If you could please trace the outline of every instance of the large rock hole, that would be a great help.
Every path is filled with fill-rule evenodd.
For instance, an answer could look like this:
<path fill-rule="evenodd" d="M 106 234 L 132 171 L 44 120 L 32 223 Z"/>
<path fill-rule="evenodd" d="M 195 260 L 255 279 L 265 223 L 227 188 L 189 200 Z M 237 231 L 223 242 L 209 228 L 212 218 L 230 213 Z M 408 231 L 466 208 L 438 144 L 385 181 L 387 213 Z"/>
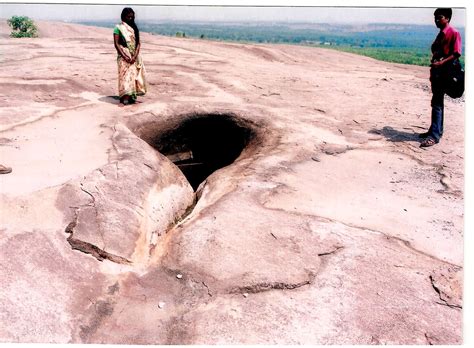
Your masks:
<path fill-rule="evenodd" d="M 213 172 L 234 162 L 254 137 L 255 133 L 246 121 L 227 114 L 201 114 L 188 117 L 178 125 L 165 131 L 151 140 L 151 145 L 177 165 L 187 178 L 194 190 Z"/>

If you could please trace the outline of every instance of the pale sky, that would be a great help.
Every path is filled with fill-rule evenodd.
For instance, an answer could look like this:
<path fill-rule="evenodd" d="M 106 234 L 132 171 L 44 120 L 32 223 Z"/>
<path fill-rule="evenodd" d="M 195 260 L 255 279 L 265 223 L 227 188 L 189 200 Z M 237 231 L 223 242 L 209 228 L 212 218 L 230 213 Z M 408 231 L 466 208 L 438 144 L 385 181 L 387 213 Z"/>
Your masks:
<path fill-rule="evenodd" d="M 372 5 L 364 5 L 364 1 L 331 1 L 329 6 L 325 1 L 307 1 L 303 3 L 292 1 L 254 1 L 250 2 L 228 1 L 213 2 L 209 1 L 143 1 L 101 1 L 100 3 L 89 1 L 78 1 L 73 4 L 58 3 L 53 5 L 49 0 L 48 4 L 34 3 L 15 3 L 11 1 L 1 3 L 0 17 L 8 18 L 14 15 L 25 15 L 37 20 L 79 21 L 86 20 L 119 20 L 122 8 L 126 6 L 132 6 L 136 13 L 138 23 L 142 20 L 155 20 L 159 21 L 174 20 L 222 21 L 254 21 L 258 22 L 271 21 L 329 23 L 405 23 L 433 25 L 433 12 L 440 2 L 426 1 L 422 2 L 410 1 L 410 3 L 419 7 L 402 7 L 386 2 L 390 7 L 383 7 Z M 464 28 L 466 21 L 466 10 L 462 8 L 453 8 L 453 14 L 452 25 Z M 193 5 L 189 4 L 214 4 L 213 6 Z M 433 3 L 432 7 L 420 7 L 429 5 Z M 162 5 L 150 5 L 154 2 Z M 242 2 L 248 6 L 240 5 Z"/>

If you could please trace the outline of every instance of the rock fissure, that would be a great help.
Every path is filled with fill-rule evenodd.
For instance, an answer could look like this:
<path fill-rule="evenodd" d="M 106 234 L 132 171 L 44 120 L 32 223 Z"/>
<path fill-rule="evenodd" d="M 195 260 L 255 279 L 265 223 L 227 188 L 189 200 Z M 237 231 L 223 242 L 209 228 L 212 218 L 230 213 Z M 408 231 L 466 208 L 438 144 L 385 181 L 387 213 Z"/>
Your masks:
<path fill-rule="evenodd" d="M 60 113 L 69 111 L 73 111 L 84 107 L 89 105 L 77 105 L 79 106 L 75 106 L 67 108 L 61 108 L 54 111 L 48 114 L 46 114 L 32 120 L 27 121 L 23 122 L 17 123 L 7 128 L 1 129 L 2 132 L 12 131 L 17 129 L 18 128 L 33 124 L 40 121 L 51 118 L 53 118 L 59 114 Z"/>
<path fill-rule="evenodd" d="M 69 237 L 67 239 L 73 250 L 77 250 L 82 252 L 86 254 L 89 254 L 98 260 L 102 261 L 106 259 L 113 262 L 121 264 L 131 264 L 131 261 L 125 258 L 110 253 L 90 243 L 74 238 L 74 229 L 77 225 L 78 219 L 78 212 L 81 208 L 76 208 L 74 214 L 74 219 L 69 223 L 65 229 L 65 233 L 69 233 Z"/>
<path fill-rule="evenodd" d="M 207 289 L 208 293 L 208 294 L 211 298 L 213 295 L 208 285 L 203 281 L 202 280 L 202 285 Z"/>
<path fill-rule="evenodd" d="M 443 187 L 443 189 L 435 191 L 438 193 L 451 195 L 455 197 L 462 197 L 463 195 L 463 191 L 458 189 L 454 189 L 452 185 L 451 178 L 443 166 L 437 166 L 436 168 L 436 172 L 440 177 L 440 182 Z"/>
<path fill-rule="evenodd" d="M 398 237 L 389 235 L 383 232 L 378 231 L 374 231 L 374 232 L 379 233 L 383 235 L 389 240 L 393 241 L 397 241 L 401 243 L 410 250 L 414 252 L 435 260 L 452 266 L 458 267 L 460 266 L 451 263 L 445 260 L 440 259 L 433 255 L 427 253 L 423 251 L 419 250 L 412 246 L 412 244 L 408 241 Z"/>
<path fill-rule="evenodd" d="M 422 159 L 412 154 L 409 154 L 395 149 L 394 152 L 407 157 L 419 164 L 419 165 L 428 167 L 432 167 L 435 171 L 440 177 L 440 183 L 444 189 L 438 190 L 435 192 L 443 194 L 448 194 L 457 197 L 462 197 L 464 191 L 457 189 L 453 189 L 449 175 L 446 173 L 446 169 L 443 165 L 430 163 L 426 162 Z"/>
<path fill-rule="evenodd" d="M 114 179 L 118 180 L 119 178 L 119 170 L 118 161 L 116 161 L 115 164 L 116 165 L 115 167 L 116 171 L 115 169 L 116 178 Z"/>
<path fill-rule="evenodd" d="M 116 138 L 119 131 L 116 125 L 113 125 L 112 129 L 114 129 L 110 138 L 113 151 L 115 152 L 115 156 L 113 156 L 112 151 L 109 150 L 108 156 L 109 160 L 109 163 L 111 163 L 113 158 L 115 159 L 116 179 L 118 179 L 119 178 L 118 173 L 119 169 L 118 164 L 118 160 L 116 160 L 120 157 L 121 153 L 118 146 L 116 142 Z"/>
<path fill-rule="evenodd" d="M 125 258 L 107 252 L 90 243 L 85 242 L 74 238 L 73 239 L 72 234 L 67 240 L 73 249 L 80 251 L 84 253 L 89 254 L 97 259 L 97 260 L 102 261 L 106 259 L 113 262 L 121 264 L 131 264 L 131 261 Z"/>
<path fill-rule="evenodd" d="M 327 252 L 320 253 L 317 255 L 321 257 L 323 256 L 327 256 L 335 253 L 339 251 L 339 250 L 344 248 L 344 246 L 336 246 L 335 249 Z"/>
<path fill-rule="evenodd" d="M 429 346 L 430 345 L 434 345 L 432 338 L 426 333 L 425 332 L 425 336 L 424 334 L 426 340 Z"/>
<path fill-rule="evenodd" d="M 90 204 L 95 207 L 95 203 L 96 199 L 95 198 L 91 193 L 84 189 L 82 183 L 80 186 L 81 191 L 82 191 L 88 195 L 92 198 L 92 202 Z"/>
<path fill-rule="evenodd" d="M 213 294 L 210 288 L 206 283 L 207 282 L 203 281 L 196 280 L 191 277 L 189 277 L 189 280 L 193 283 L 200 287 L 202 287 L 201 286 L 205 288 L 208 296 L 211 297 L 213 297 Z"/>
<path fill-rule="evenodd" d="M 165 234 L 169 232 L 171 230 L 176 227 L 179 227 L 193 212 L 199 200 L 198 194 L 197 196 L 195 193 L 194 197 L 193 202 L 189 205 L 181 216 L 176 217 L 174 222 L 170 224 L 170 225 L 165 233 Z"/>
<path fill-rule="evenodd" d="M 161 232 L 155 231 L 151 232 L 150 238 L 148 242 L 148 263 L 152 259 L 153 255 L 157 249 L 166 249 L 166 246 L 172 236 L 170 235 L 174 229 L 178 228 L 192 213 L 198 201 L 196 194 L 195 193 L 193 202 L 186 209 L 182 215 L 176 217 L 174 221 L 170 222 L 165 231 Z M 159 237 L 163 236 L 167 236 L 167 238 L 159 240 Z"/>
<path fill-rule="evenodd" d="M 288 211 L 284 209 L 279 208 L 267 207 L 264 202 L 260 204 L 266 208 L 266 209 L 283 212 L 287 213 L 291 215 L 304 216 L 308 216 L 319 219 L 321 221 L 329 222 L 334 223 L 339 223 L 345 226 L 352 228 L 358 229 L 362 231 L 366 231 L 370 233 L 374 233 L 382 235 L 389 240 L 394 240 L 399 242 L 409 249 L 417 253 L 430 258 L 438 261 L 452 266 L 459 267 L 459 265 L 454 264 L 448 261 L 438 258 L 435 256 L 419 250 L 412 246 L 410 242 L 401 238 L 394 236 L 389 235 L 384 232 L 370 229 L 366 227 L 348 223 L 334 219 L 322 216 L 318 216 L 292 211 Z"/>
<path fill-rule="evenodd" d="M 398 153 L 409 158 L 414 161 L 423 166 L 432 167 L 440 177 L 440 183 L 444 188 L 436 191 L 436 192 L 442 194 L 447 194 L 451 195 L 455 197 L 462 197 L 464 191 L 457 189 L 453 189 L 450 178 L 448 174 L 446 174 L 445 169 L 442 165 L 428 163 L 417 157 L 411 154 L 410 154 L 396 150 L 394 152 Z M 346 153 L 353 150 L 371 150 L 376 149 L 376 147 L 368 146 L 346 146 L 324 143 L 319 147 L 320 153 L 317 154 L 322 154 L 331 156 L 335 156 Z M 320 162 L 321 159 L 317 155 L 310 158 L 316 162 Z"/>
<path fill-rule="evenodd" d="M 294 290 L 313 283 L 315 276 L 314 274 L 310 274 L 308 279 L 297 283 L 275 282 L 263 282 L 234 288 L 229 291 L 229 294 L 259 293 L 274 290 Z"/>
<path fill-rule="evenodd" d="M 74 243 L 78 245 L 84 243 L 85 243 L 90 245 L 91 247 L 86 247 L 89 249 L 93 246 L 93 249 L 97 248 L 99 250 L 103 250 L 105 253 L 106 246 L 105 242 L 104 233 L 101 226 L 99 224 L 98 228 L 98 232 L 99 232 L 103 247 L 101 248 L 98 247 L 90 243 L 83 242 L 77 239 L 73 239 L 78 242 Z M 93 194 L 83 188 L 83 183 L 81 183 L 80 186 L 81 191 L 82 191 L 92 198 L 92 200 L 87 206 L 93 207 L 94 209 L 94 213 L 97 220 L 99 220 L 99 213 L 96 206 L 96 199 Z M 96 188 L 98 192 L 98 190 L 97 186 L 94 187 Z"/>
<path fill-rule="evenodd" d="M 448 302 L 445 298 L 448 296 L 435 284 L 435 280 L 431 274 L 429 277 L 432 286 L 435 291 L 438 295 L 441 302 L 436 301 L 436 303 L 442 305 L 446 306 L 450 308 L 456 309 L 460 309 L 464 308 L 460 305 L 455 304 Z"/>

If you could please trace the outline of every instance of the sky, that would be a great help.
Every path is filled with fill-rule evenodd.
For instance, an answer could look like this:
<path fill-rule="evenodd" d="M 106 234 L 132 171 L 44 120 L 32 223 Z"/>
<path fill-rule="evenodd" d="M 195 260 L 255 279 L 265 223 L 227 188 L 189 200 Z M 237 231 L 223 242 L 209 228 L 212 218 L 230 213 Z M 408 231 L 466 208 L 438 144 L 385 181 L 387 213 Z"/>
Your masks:
<path fill-rule="evenodd" d="M 4 2 L 0 4 L 1 8 L 0 17 L 8 18 L 14 15 L 25 15 L 37 20 L 83 21 L 92 20 L 117 20 L 120 16 L 122 8 L 130 5 L 135 9 L 137 23 L 141 20 L 154 20 L 158 21 L 177 20 L 218 21 L 248 21 L 265 22 L 269 21 L 360 24 L 369 23 L 393 23 L 433 25 L 433 11 L 440 2 L 426 1 L 422 2 L 415 0 L 409 2 L 412 6 L 403 5 L 403 1 L 399 0 L 397 5 L 390 1 L 383 2 L 389 7 L 372 6 L 369 1 L 315 1 L 213 1 L 145 1 L 95 1 L 77 1 L 72 4 L 60 3 L 50 4 L 55 1 L 47 0 L 48 4 L 37 1 L 33 3 L 20 3 L 13 1 Z M 453 14 L 452 25 L 464 28 L 466 21 L 466 10 L 462 8 L 453 8 Z M 161 5 L 152 5 L 157 2 Z M 209 3 L 213 6 L 204 6 Z"/>

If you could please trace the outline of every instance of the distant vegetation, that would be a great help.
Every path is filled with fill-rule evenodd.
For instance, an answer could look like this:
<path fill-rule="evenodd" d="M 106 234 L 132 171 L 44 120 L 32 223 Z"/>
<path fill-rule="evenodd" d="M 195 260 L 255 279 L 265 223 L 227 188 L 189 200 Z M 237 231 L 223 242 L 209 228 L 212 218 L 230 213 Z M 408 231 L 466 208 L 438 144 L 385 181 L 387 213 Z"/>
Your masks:
<path fill-rule="evenodd" d="M 184 22 L 153 23 L 155 22 L 138 22 L 139 28 L 143 31 L 168 36 L 187 37 L 223 41 L 246 42 L 281 44 L 292 44 L 335 49 L 367 56 L 380 60 L 398 63 L 429 66 L 431 44 L 439 31 L 435 26 L 419 25 L 391 24 L 341 25 L 306 23 L 219 23 Z M 113 27 L 114 23 L 98 22 L 86 22 L 85 24 L 97 26 Z M 464 28 L 457 28 L 461 33 L 462 38 L 465 38 Z M 464 63 L 464 57 L 460 60 Z"/>
<path fill-rule="evenodd" d="M 429 66 L 431 56 L 430 51 L 417 48 L 407 48 L 391 47 L 387 48 L 367 47 L 339 46 L 331 46 L 331 48 L 351 53 L 367 56 L 378 60 L 396 63 L 416 65 L 425 66 Z"/>
<path fill-rule="evenodd" d="M 28 17 L 24 16 L 13 16 L 7 20 L 8 25 L 11 27 L 12 31 L 10 36 L 15 38 L 30 37 L 37 37 L 37 28 L 33 20 Z"/>

